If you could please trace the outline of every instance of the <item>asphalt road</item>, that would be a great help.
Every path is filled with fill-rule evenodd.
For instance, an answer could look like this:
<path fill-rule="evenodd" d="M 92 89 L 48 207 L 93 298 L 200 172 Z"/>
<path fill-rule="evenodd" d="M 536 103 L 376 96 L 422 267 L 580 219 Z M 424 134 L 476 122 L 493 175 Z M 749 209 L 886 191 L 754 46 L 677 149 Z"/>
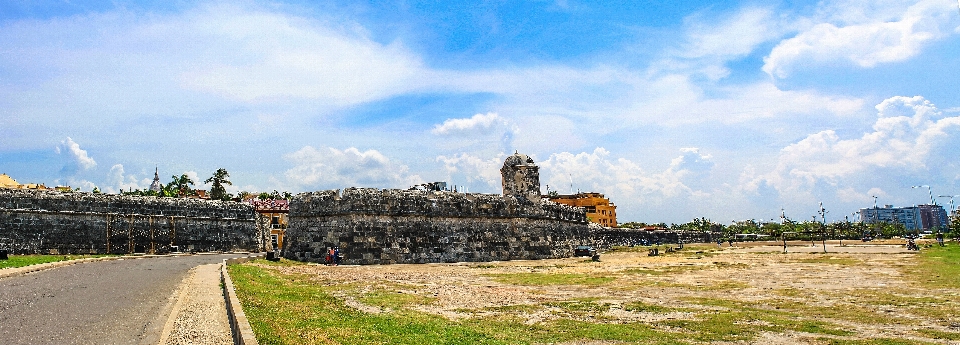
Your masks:
<path fill-rule="evenodd" d="M 159 339 L 164 323 L 172 305 L 169 303 L 175 289 L 191 268 L 200 265 L 220 262 L 224 258 L 242 256 L 238 255 L 197 255 L 189 256 L 130 259 L 83 263 L 25 275 L 0 279 L 0 344 L 8 345 L 19 344 L 155 344 Z"/>

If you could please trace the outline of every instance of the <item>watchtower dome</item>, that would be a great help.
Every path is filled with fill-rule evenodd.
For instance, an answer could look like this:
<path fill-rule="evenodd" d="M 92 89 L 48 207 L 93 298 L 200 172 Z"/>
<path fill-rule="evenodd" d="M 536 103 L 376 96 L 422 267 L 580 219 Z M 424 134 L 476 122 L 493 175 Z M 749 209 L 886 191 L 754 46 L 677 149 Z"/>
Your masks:
<path fill-rule="evenodd" d="M 516 153 L 507 157 L 501 169 L 503 189 L 503 196 L 513 196 L 519 199 L 525 198 L 533 202 L 541 200 L 539 174 L 539 168 L 529 156 L 522 154 Z"/>

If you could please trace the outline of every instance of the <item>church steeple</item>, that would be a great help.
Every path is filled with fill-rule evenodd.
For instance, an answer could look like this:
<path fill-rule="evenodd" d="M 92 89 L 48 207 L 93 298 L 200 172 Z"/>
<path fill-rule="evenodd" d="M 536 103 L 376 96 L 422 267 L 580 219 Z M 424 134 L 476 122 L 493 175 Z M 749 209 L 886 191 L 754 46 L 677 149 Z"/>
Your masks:
<path fill-rule="evenodd" d="M 158 169 L 157 167 L 155 171 L 155 175 L 154 179 L 149 188 L 149 190 L 157 192 L 160 192 L 162 188 L 161 185 L 158 173 Z"/>

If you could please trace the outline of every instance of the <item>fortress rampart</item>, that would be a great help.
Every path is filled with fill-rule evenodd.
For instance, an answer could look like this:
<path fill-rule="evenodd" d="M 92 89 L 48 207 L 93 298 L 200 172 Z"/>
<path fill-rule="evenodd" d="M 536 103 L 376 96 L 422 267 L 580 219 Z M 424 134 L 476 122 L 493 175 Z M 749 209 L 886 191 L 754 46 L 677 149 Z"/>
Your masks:
<path fill-rule="evenodd" d="M 571 256 L 576 245 L 593 244 L 584 209 L 544 201 L 534 202 L 521 197 L 436 191 L 350 188 L 342 192 L 335 190 L 297 194 L 290 203 L 290 223 L 287 234 L 285 255 L 289 258 L 305 261 L 323 262 L 328 247 L 339 247 L 346 264 L 420 263 L 554 258 Z"/>
<path fill-rule="evenodd" d="M 615 229 L 589 225 L 585 209 L 556 203 L 541 198 L 538 167 L 530 157 L 518 153 L 506 158 L 502 170 L 503 194 L 480 194 L 416 189 L 412 190 L 351 188 L 297 194 L 289 203 L 289 220 L 284 242 L 283 256 L 301 261 L 324 262 L 329 247 L 339 247 L 346 264 L 424 263 L 558 258 L 572 256 L 577 245 L 592 245 L 602 248 L 639 244 L 643 238 L 651 243 L 710 242 L 712 235 L 704 233 Z M 17 253 L 164 253 L 174 251 L 201 251 L 260 250 L 262 242 L 254 207 L 243 203 L 177 198 L 163 198 L 75 192 L 71 193 L 38 190 L 0 189 L 0 248 Z"/>
<path fill-rule="evenodd" d="M 715 241 L 721 235 L 717 233 L 690 231 L 658 230 L 650 231 L 638 229 L 614 228 L 601 228 L 594 233 L 596 246 L 599 248 L 608 249 L 615 246 L 627 246 L 640 245 L 643 239 L 648 243 L 676 244 L 679 243 L 710 243 Z"/>
<path fill-rule="evenodd" d="M 0 247 L 18 253 L 167 253 L 175 247 L 182 251 L 201 251 L 256 250 L 259 244 L 255 223 L 255 213 L 252 206 L 243 203 L 174 198 L 163 198 L 75 192 L 71 193 L 38 190 L 0 189 Z"/>

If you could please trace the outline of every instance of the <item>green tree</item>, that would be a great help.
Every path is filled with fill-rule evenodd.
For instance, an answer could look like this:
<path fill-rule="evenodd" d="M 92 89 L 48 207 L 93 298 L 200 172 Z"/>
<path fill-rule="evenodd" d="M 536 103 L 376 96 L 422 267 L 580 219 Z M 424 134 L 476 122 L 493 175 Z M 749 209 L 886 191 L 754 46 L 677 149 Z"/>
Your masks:
<path fill-rule="evenodd" d="M 956 214 L 950 217 L 948 236 L 955 239 L 960 238 L 960 214 Z"/>
<path fill-rule="evenodd" d="M 229 174 L 224 168 L 219 168 L 212 176 L 204 181 L 204 183 L 212 183 L 212 186 L 210 194 L 210 199 L 221 200 L 230 200 L 230 195 L 226 191 L 224 184 L 228 185 L 232 185 L 232 183 L 229 179 Z"/>
<path fill-rule="evenodd" d="M 891 238 L 900 236 L 904 236 L 907 232 L 904 225 L 900 223 L 880 222 L 874 224 L 877 228 L 876 233 L 878 237 L 885 238 Z"/>
<path fill-rule="evenodd" d="M 165 195 L 170 196 L 180 196 L 180 197 L 188 195 L 193 191 L 191 187 L 196 183 L 185 174 L 183 174 L 179 177 L 175 175 L 171 176 L 173 180 L 166 187 L 168 193 L 164 193 Z"/>

